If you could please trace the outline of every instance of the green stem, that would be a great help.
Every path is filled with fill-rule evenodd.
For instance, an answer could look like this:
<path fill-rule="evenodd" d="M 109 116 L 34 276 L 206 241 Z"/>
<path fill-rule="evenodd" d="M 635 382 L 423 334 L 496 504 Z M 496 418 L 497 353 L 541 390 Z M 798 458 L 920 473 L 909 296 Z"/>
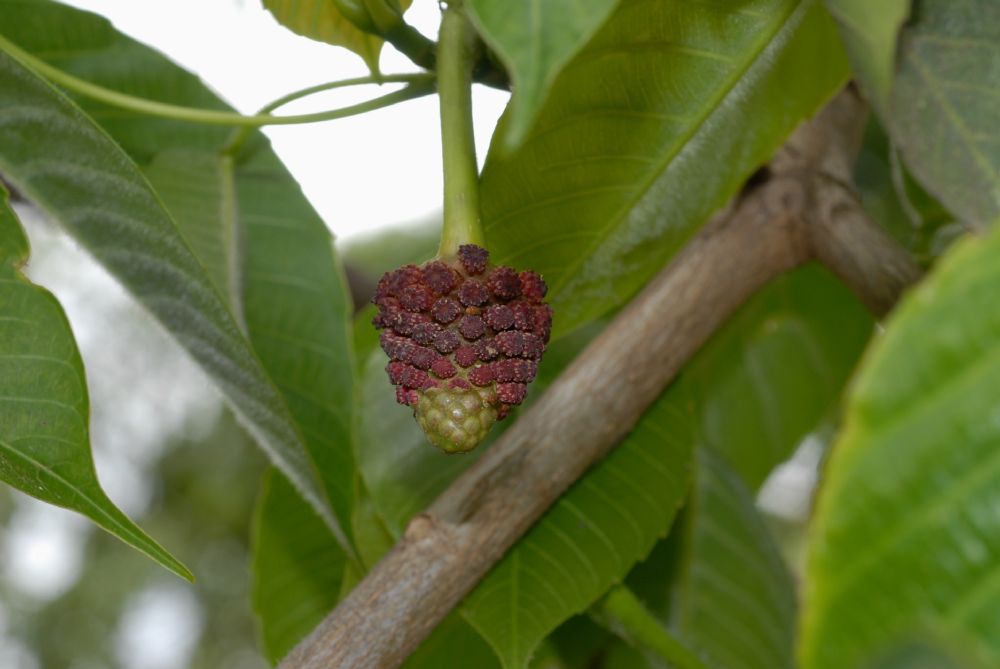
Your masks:
<path fill-rule="evenodd" d="M 371 29 L 363 29 L 369 32 L 373 32 L 391 44 L 414 63 L 424 69 L 433 70 L 436 66 L 435 43 L 405 22 L 397 4 L 389 0 L 365 0 L 365 5 L 371 25 Z"/>
<path fill-rule="evenodd" d="M 75 77 L 33 56 L 0 35 L 0 48 L 42 76 L 68 90 L 114 106 L 154 116 L 197 123 L 255 128 L 268 125 L 292 125 L 332 120 L 356 115 L 433 93 L 434 87 L 431 76 L 426 74 L 387 75 L 378 78 L 366 77 L 327 83 L 307 89 L 305 94 L 346 86 L 380 83 L 409 83 L 405 88 L 365 102 L 341 108 L 312 113 L 286 116 L 276 116 L 265 113 L 245 116 L 237 113 L 189 107 L 155 101 L 118 92 Z M 305 96 L 297 92 L 284 97 L 294 99 Z"/>
<path fill-rule="evenodd" d="M 659 659 L 678 669 L 708 669 L 707 665 L 671 634 L 667 630 L 626 586 L 620 585 L 612 588 L 600 603 L 595 606 L 594 613 L 618 636 L 650 653 Z"/>
<path fill-rule="evenodd" d="M 438 54 L 438 75 L 442 136 L 444 184 L 443 227 L 439 255 L 443 257 L 454 256 L 460 245 L 471 243 L 485 246 L 485 237 L 479 222 L 478 176 L 472 119 L 471 92 L 472 70 L 477 54 L 475 33 L 457 2 L 451 2 L 444 10 L 440 32 Z"/>
<path fill-rule="evenodd" d="M 271 112 L 289 103 L 314 94 L 338 88 L 360 85 L 373 84 L 380 82 L 389 83 L 409 83 L 407 87 L 396 93 L 400 93 L 414 87 L 428 87 L 428 93 L 432 92 L 435 84 L 435 75 L 428 73 L 413 74 L 381 75 L 377 79 L 373 76 L 333 81 L 320 84 L 289 93 L 278 98 L 259 109 L 256 115 L 274 118 L 286 118 L 270 116 Z M 254 130 L 259 126 L 246 125 L 236 130 L 223 152 L 230 155 L 236 155 Z"/>

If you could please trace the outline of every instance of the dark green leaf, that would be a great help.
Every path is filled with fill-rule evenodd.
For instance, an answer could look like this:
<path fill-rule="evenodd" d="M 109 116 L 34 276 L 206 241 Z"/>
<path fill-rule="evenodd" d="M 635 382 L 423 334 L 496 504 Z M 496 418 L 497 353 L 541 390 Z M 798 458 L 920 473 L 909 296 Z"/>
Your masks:
<path fill-rule="evenodd" d="M 890 653 L 864 669 L 968 669 L 974 665 L 958 662 L 956 658 L 962 655 L 948 653 L 927 643 L 925 639 L 908 643 Z"/>
<path fill-rule="evenodd" d="M 677 393 L 667 393 L 649 409 L 624 441 L 564 494 L 507 554 L 467 598 L 462 607 L 463 614 L 492 645 L 508 669 L 525 667 L 538 643 L 568 617 L 584 610 L 614 583 L 620 581 L 635 562 L 646 556 L 657 539 L 665 535 L 688 489 L 693 438 L 690 430 L 691 418 Z"/>
<path fill-rule="evenodd" d="M 737 474 L 719 457 L 707 449 L 699 449 L 699 465 L 692 500 L 686 512 L 681 564 L 675 587 L 671 617 L 680 637 L 702 656 L 709 666 L 730 669 L 789 669 L 794 666 L 793 657 L 796 607 L 794 587 L 787 569 L 763 520 L 756 511 L 752 494 Z"/>
<path fill-rule="evenodd" d="M 240 230 L 245 248 L 242 265 L 244 318 L 253 347 L 283 395 L 324 482 L 327 495 L 342 526 L 349 527 L 356 474 L 353 447 L 351 408 L 354 400 L 355 375 L 351 341 L 352 334 L 351 301 L 329 230 L 303 195 L 299 187 L 266 144 L 236 170 Z"/>
<path fill-rule="evenodd" d="M 845 428 L 832 451 L 817 504 L 809 549 L 807 605 L 800 656 L 804 669 L 853 667 L 871 660 L 902 639 L 936 637 L 951 641 L 987 666 L 1000 666 L 1000 513 L 1000 299 L 1000 235 L 998 230 L 988 238 L 962 240 L 940 261 L 934 273 L 898 306 L 881 337 L 872 348 L 848 401 Z"/>
<path fill-rule="evenodd" d="M 916 182 L 904 165 L 881 125 L 873 117 L 867 125 L 862 146 L 854 170 L 854 183 L 860 194 L 863 206 L 873 220 L 883 227 L 898 243 L 908 249 L 922 265 L 928 266 L 943 252 L 954 239 L 965 231 L 964 227 Z"/>
<path fill-rule="evenodd" d="M 559 626 L 540 646 L 530 666 L 535 669 L 587 669 L 593 666 L 600 656 L 610 644 L 615 643 L 615 638 L 605 629 L 595 623 L 589 615 L 583 614 L 569 619 Z M 555 658 L 551 664 L 545 664 L 544 659 Z"/>
<path fill-rule="evenodd" d="M 774 467 L 787 459 L 806 435 L 831 416 L 847 380 L 872 332 L 873 319 L 847 288 L 819 266 L 811 265 L 775 279 L 744 305 L 689 363 L 677 383 L 695 400 L 699 442 L 723 454 L 751 489 L 756 491 Z"/>
<path fill-rule="evenodd" d="M 0 267 L 8 276 L 13 269 L 15 274 L 19 274 L 18 270 L 27 262 L 30 254 L 29 242 L 21 225 L 14 212 L 10 207 L 9 194 L 3 184 L 0 182 Z"/>
<path fill-rule="evenodd" d="M 895 70 L 897 38 L 901 27 L 909 13 L 912 0 L 824 0 L 824 4 L 837 21 L 851 63 L 859 80 L 876 108 L 883 113 L 888 111 L 893 77 Z"/>
<path fill-rule="evenodd" d="M 902 30 L 898 73 L 893 88 L 889 127 L 909 166 L 931 193 L 968 225 L 981 228 L 996 221 L 1000 213 L 1000 108 L 997 103 L 1000 93 L 996 65 L 1000 60 L 1000 5 L 990 0 L 915 0 L 912 21 Z"/>
<path fill-rule="evenodd" d="M 452 611 L 434 630 L 430 635 L 402 666 L 405 669 L 442 669 L 453 666 L 467 667 L 471 669 L 494 669 L 500 666 L 491 648 L 461 616 L 457 611 Z"/>
<path fill-rule="evenodd" d="M 345 554 L 325 524 L 301 498 L 285 479 L 272 470 L 265 477 L 255 515 L 252 552 L 252 604 L 260 622 L 262 647 L 267 656 L 274 664 L 283 657 L 335 606 L 339 596 L 346 562 Z"/>
<path fill-rule="evenodd" d="M 688 648 L 662 625 L 652 613 L 629 588 L 623 585 L 619 585 L 612 588 L 591 610 L 592 617 L 638 650 L 655 665 L 665 664 L 689 669 L 706 669 L 700 658 Z"/>
<path fill-rule="evenodd" d="M 173 216 L 179 230 L 205 268 L 219 293 L 226 298 L 231 309 L 238 313 L 240 308 L 235 263 L 235 204 L 232 197 L 230 173 L 217 155 L 190 148 L 173 149 L 168 146 L 154 156 L 153 160 L 143 168 L 146 177 Z M 86 111 L 88 107 L 86 101 L 81 101 L 81 107 Z"/>
<path fill-rule="evenodd" d="M 192 573 L 133 523 L 107 497 L 98 482 L 91 455 L 89 435 L 89 402 L 83 365 L 70 326 L 58 301 L 47 291 L 31 283 L 18 269 L 28 260 L 29 248 L 27 238 L 9 204 L 7 191 L 0 184 L 0 480 L 43 501 L 77 511 L 180 576 L 193 581 Z M 0 89 L 10 81 L 8 65 L 0 53 Z"/>
<path fill-rule="evenodd" d="M 505 149 L 515 149 L 524 139 L 546 98 L 554 79 L 569 60 L 599 28 L 617 4 L 619 0 L 468 0 L 466 6 L 481 35 L 490 47 L 499 54 L 512 78 L 514 92 L 508 121 L 502 139 Z"/>
<path fill-rule="evenodd" d="M 738 3 L 692 3 L 685 0 L 627 0 L 559 75 L 530 135 L 516 153 L 504 158 L 496 145 L 491 152 L 482 176 L 482 217 L 496 262 L 539 270 L 549 283 L 557 337 L 623 303 L 679 249 L 708 217 L 731 197 L 756 167 L 768 159 L 798 122 L 815 111 L 847 79 L 847 65 L 832 20 L 814 0 L 756 0 Z"/>
<path fill-rule="evenodd" d="M 352 402 L 353 380 L 349 330 L 351 305 L 328 230 L 259 133 L 235 161 L 222 153 L 230 138 L 230 130 L 143 116 L 82 99 L 80 103 L 143 168 L 163 199 L 189 244 L 243 322 L 258 357 L 273 378 L 296 423 L 286 426 L 284 438 L 306 445 L 320 471 L 328 499 L 345 530 L 350 525 L 354 470 L 349 418 L 343 408 Z M 14 42 L 58 67 L 84 79 L 128 93 L 171 103 L 216 109 L 229 108 L 194 76 L 173 64 L 158 53 L 118 33 L 104 18 L 43 0 L 21 1 L 1 0 L 0 26 Z"/>

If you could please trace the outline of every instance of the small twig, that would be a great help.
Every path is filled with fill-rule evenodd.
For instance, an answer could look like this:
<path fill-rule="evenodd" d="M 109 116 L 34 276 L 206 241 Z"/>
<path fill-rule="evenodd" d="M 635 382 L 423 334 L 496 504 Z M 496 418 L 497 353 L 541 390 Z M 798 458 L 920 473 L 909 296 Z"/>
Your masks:
<path fill-rule="evenodd" d="M 640 293 L 491 448 L 444 491 L 428 510 L 412 519 L 400 541 L 318 627 L 282 662 L 283 669 L 379 668 L 399 665 L 519 538 L 569 486 L 623 438 L 689 358 L 749 296 L 777 275 L 814 258 L 822 259 L 881 315 L 906 285 L 920 275 L 914 262 L 866 217 L 847 186 L 854 147 L 866 110 L 852 91 L 846 91 L 813 121 L 800 128 L 773 162 L 767 176 L 716 217 Z"/>

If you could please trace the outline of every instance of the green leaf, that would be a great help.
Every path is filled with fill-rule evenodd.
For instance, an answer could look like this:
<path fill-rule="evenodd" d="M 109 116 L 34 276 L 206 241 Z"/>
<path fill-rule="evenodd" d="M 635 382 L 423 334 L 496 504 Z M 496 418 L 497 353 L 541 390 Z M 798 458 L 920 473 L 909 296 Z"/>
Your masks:
<path fill-rule="evenodd" d="M 9 193 L 0 181 L 0 267 L 7 276 L 13 269 L 15 274 L 19 274 L 18 270 L 27 262 L 30 254 L 30 248 L 28 240 L 20 223 L 10 206 Z"/>
<path fill-rule="evenodd" d="M 154 156 L 153 161 L 144 167 L 145 176 L 173 216 L 179 230 L 207 271 L 218 292 L 228 300 L 230 308 L 239 313 L 240 307 L 235 262 L 235 226 L 231 225 L 234 206 L 228 187 L 230 174 L 217 155 L 191 148 L 172 148 L 168 146 Z M 81 107 L 87 111 L 86 101 L 81 101 Z"/>
<path fill-rule="evenodd" d="M 1000 6 L 990 0 L 970 0 L 963 2 L 948 0 L 915 0 L 911 22 L 902 30 L 898 73 L 893 87 L 890 129 L 910 168 L 932 194 L 969 226 L 981 228 L 994 222 L 1000 214 L 1000 107 L 997 103 L 1000 90 L 994 65 L 1000 57 Z"/>
<path fill-rule="evenodd" d="M 345 554 L 325 524 L 301 498 L 284 477 L 277 476 L 272 469 L 265 477 L 254 518 L 251 571 L 253 575 L 251 601 L 260 623 L 260 637 L 265 654 L 272 663 L 278 663 L 337 603 L 346 564 Z"/>
<path fill-rule="evenodd" d="M 28 240 L 9 204 L 7 191 L 0 184 L 0 480 L 43 501 L 76 511 L 185 579 L 194 580 L 191 572 L 132 522 L 111 502 L 100 487 L 91 456 L 89 436 L 89 402 L 82 360 L 64 312 L 53 295 L 30 282 L 18 269 L 29 259 Z M 0 53 L 0 82 L 8 83 L 7 64 Z"/>
<path fill-rule="evenodd" d="M 645 414 L 626 439 L 566 492 L 488 574 L 461 606 L 466 619 L 489 641 L 507 669 L 525 667 L 539 642 L 567 618 L 584 610 L 613 584 L 621 580 L 636 561 L 646 557 L 656 540 L 665 535 L 688 489 L 693 438 L 690 429 L 691 419 L 683 399 L 668 391 Z"/>
<path fill-rule="evenodd" d="M 921 264 L 929 267 L 954 239 L 965 232 L 965 228 L 915 181 L 904 165 L 881 125 L 873 116 L 866 127 L 862 146 L 854 170 L 854 182 L 864 207 L 873 220 L 883 227 L 899 244 L 908 249 Z"/>
<path fill-rule="evenodd" d="M 967 669 L 973 665 L 966 663 L 959 663 L 956 658 L 958 654 L 947 653 L 929 644 L 924 639 L 905 644 L 870 666 L 871 669 Z"/>
<path fill-rule="evenodd" d="M 628 300 L 740 187 L 757 166 L 766 161 L 800 120 L 811 114 L 844 83 L 849 70 L 832 20 L 814 0 L 756 0 L 738 3 L 694 3 L 683 0 L 626 0 L 558 77 L 530 135 L 518 151 L 506 157 L 494 143 L 482 175 L 481 213 L 495 262 L 534 269 L 546 276 L 555 313 L 555 337 L 578 327 Z"/>
<path fill-rule="evenodd" d="M 213 378 L 254 437 L 281 470 L 336 528 L 318 478 L 286 406 L 239 330 L 204 269 L 184 241 L 167 211 L 131 159 L 74 104 L 7 54 L 0 51 L 0 170 L 25 194 L 62 225 L 135 295 L 206 371 Z"/>
<path fill-rule="evenodd" d="M 675 585 L 671 618 L 678 633 L 712 667 L 731 669 L 780 669 L 793 667 L 796 604 L 794 587 L 789 573 L 765 523 L 756 510 L 752 494 L 735 471 L 709 449 L 699 449 L 696 482 L 690 505 L 686 510 L 681 564 Z"/>
<path fill-rule="evenodd" d="M 361 56 L 372 72 L 379 72 L 379 57 L 383 44 L 382 39 L 357 27 L 361 25 L 373 30 L 372 19 L 362 2 L 355 0 L 263 0 L 264 7 L 273 14 L 277 21 L 295 33 L 312 39 L 344 47 Z M 404 9 L 409 6 L 409 0 L 404 0 L 402 4 Z"/>
<path fill-rule="evenodd" d="M 755 295 L 712 337 L 685 368 L 678 382 L 695 401 L 698 442 L 721 453 L 753 491 L 757 489 L 776 465 L 786 460 L 806 436 L 829 418 L 840 399 L 841 393 L 873 330 L 872 318 L 849 289 L 818 265 L 810 265 L 777 278 Z"/>
<path fill-rule="evenodd" d="M 656 665 L 664 664 L 689 669 L 705 669 L 705 665 L 701 662 L 700 658 L 668 631 L 630 589 L 622 584 L 611 588 L 608 592 L 591 610 L 591 616 L 622 639 L 628 642 Z"/>
<path fill-rule="evenodd" d="M 245 251 L 242 264 L 244 317 L 253 348 L 283 395 L 324 482 L 327 495 L 341 524 L 348 529 L 355 492 L 356 465 L 354 461 L 351 407 L 354 401 L 355 377 L 352 347 L 352 304 L 330 232 L 266 142 L 236 171 L 240 231 L 243 237 Z"/>
<path fill-rule="evenodd" d="M 511 105 L 510 117 L 504 130 L 503 145 L 505 150 L 513 150 L 523 141 L 544 102 L 556 76 L 571 58 L 594 34 L 618 3 L 618 0 L 468 0 L 466 6 L 473 21 L 486 42 L 501 58 L 512 79 L 514 93 Z"/>
<path fill-rule="evenodd" d="M 228 129 L 142 116 L 81 98 L 79 103 L 137 161 L 162 197 L 183 235 L 244 326 L 257 356 L 278 387 L 301 435 L 287 434 L 307 447 L 320 471 L 326 494 L 342 527 L 348 532 L 354 491 L 354 469 L 349 416 L 341 407 L 350 406 L 354 390 L 349 328 L 352 307 L 329 231 L 259 132 L 235 160 L 223 153 L 232 136 Z M 153 50 L 120 34 L 103 17 L 42 0 L 22 1 L 0 0 L 0 24 L 14 42 L 51 64 L 84 79 L 128 93 L 170 103 L 222 110 L 230 108 L 197 79 Z"/>
<path fill-rule="evenodd" d="M 888 113 L 893 77 L 895 72 L 897 39 L 900 28 L 909 15 L 911 0 L 824 0 L 824 4 L 836 20 L 849 58 L 858 78 L 876 109 L 883 114 Z"/>
<path fill-rule="evenodd" d="M 847 404 L 845 428 L 832 451 L 820 490 L 809 547 L 806 607 L 800 653 L 803 669 L 854 667 L 902 640 L 931 636 L 949 640 L 986 666 L 1000 666 L 1000 525 L 1000 346 L 1000 229 L 989 237 L 962 240 L 943 258 L 930 276 L 896 308 L 883 335 L 872 348 Z"/>
<path fill-rule="evenodd" d="M 469 667 L 471 669 L 494 669 L 500 666 L 491 648 L 461 616 L 457 611 L 452 611 L 434 630 L 431 634 L 403 664 L 403 669 L 442 669 L 453 666 Z M 460 665 L 455 664 L 460 657 Z"/>
<path fill-rule="evenodd" d="M 541 644 L 530 666 L 533 669 L 586 669 L 593 666 L 600 655 L 604 654 L 609 645 L 616 643 L 616 638 L 609 632 L 594 621 L 590 615 L 582 614 L 569 619 L 562 624 Z M 551 664 L 544 663 L 548 659 L 552 660 Z"/>

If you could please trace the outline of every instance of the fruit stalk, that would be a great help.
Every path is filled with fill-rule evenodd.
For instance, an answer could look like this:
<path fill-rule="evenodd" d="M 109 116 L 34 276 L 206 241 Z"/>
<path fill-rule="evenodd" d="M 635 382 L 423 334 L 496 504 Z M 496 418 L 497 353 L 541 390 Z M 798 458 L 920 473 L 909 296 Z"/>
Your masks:
<path fill-rule="evenodd" d="M 440 31 L 438 53 L 438 75 L 443 155 L 444 194 L 443 207 L 443 226 L 439 255 L 443 258 L 454 258 L 462 244 L 486 245 L 479 218 L 478 177 L 472 118 L 471 88 L 473 67 L 478 54 L 475 32 L 464 13 L 460 2 L 451 1 L 444 10 Z"/>

